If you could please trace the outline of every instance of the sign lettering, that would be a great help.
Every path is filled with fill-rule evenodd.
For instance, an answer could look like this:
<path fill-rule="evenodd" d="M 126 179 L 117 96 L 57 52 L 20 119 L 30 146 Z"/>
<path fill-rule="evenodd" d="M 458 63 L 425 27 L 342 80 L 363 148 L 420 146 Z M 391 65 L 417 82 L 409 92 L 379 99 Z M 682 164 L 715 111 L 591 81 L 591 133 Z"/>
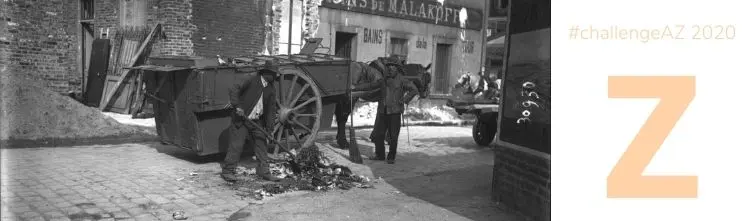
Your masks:
<path fill-rule="evenodd" d="M 428 44 L 425 38 L 419 37 L 418 38 L 416 42 L 416 48 L 421 49 L 426 49 L 428 45 Z"/>
<path fill-rule="evenodd" d="M 460 12 L 463 7 L 457 5 L 445 4 L 427 0 L 323 0 L 321 6 L 328 8 L 369 14 L 397 18 L 446 26 L 455 27 L 461 27 L 459 16 Z M 464 8 L 468 11 L 465 29 L 482 30 L 482 18 L 483 20 L 482 10 L 476 9 Z"/>
<path fill-rule="evenodd" d="M 364 28 L 363 42 L 365 43 L 378 44 L 382 44 L 383 42 L 384 34 L 383 30 L 378 29 L 374 29 Z"/>
<path fill-rule="evenodd" d="M 659 98 L 660 102 L 646 121 L 625 152 L 613 169 L 608 177 L 607 189 L 609 198 L 694 198 L 698 197 L 698 176 L 653 176 L 641 175 L 696 95 L 695 94 L 695 77 L 689 76 L 657 76 L 653 77 L 639 76 L 609 76 L 608 81 L 608 98 Z M 668 84 L 667 88 L 661 87 Z"/>

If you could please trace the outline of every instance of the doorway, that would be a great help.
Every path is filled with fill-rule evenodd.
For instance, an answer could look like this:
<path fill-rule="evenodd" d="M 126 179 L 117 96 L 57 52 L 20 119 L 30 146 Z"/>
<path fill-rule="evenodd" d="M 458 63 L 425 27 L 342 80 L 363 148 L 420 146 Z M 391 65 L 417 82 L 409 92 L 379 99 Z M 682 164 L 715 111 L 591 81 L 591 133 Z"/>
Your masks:
<path fill-rule="evenodd" d="M 450 81 L 449 77 L 450 67 L 450 60 L 451 54 L 450 50 L 451 46 L 450 44 L 437 44 L 436 50 L 435 67 L 434 74 L 435 72 L 435 93 L 442 94 L 449 94 L 449 85 Z"/>
<path fill-rule="evenodd" d="M 94 29 L 92 24 L 85 22 L 81 22 L 81 31 L 82 29 L 81 38 L 82 36 L 81 42 L 82 52 L 81 59 L 82 65 L 81 63 L 82 71 L 82 79 L 84 79 L 82 91 L 86 91 L 86 79 L 88 78 L 87 74 L 89 73 L 91 53 L 92 48 L 94 39 Z"/>
<path fill-rule="evenodd" d="M 356 34 L 352 33 L 342 32 L 336 32 L 335 37 L 335 55 L 338 56 L 353 59 L 353 45 L 355 41 Z"/>

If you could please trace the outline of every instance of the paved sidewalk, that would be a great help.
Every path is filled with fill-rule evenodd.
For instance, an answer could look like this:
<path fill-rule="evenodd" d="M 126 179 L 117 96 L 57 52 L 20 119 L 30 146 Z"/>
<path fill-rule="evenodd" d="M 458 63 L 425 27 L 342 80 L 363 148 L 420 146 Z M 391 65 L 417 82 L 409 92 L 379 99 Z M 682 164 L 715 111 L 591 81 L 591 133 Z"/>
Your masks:
<path fill-rule="evenodd" d="M 197 157 L 191 157 L 188 152 L 157 144 L 129 144 L 125 145 L 58 148 L 6 149 L 0 151 L 3 164 L 0 172 L 2 181 L 2 220 L 160 220 L 171 220 L 174 211 L 185 211 L 191 220 L 215 220 L 224 219 L 237 210 L 247 205 L 247 201 L 241 199 L 217 176 L 218 164 L 201 162 Z M 193 171 L 216 179 L 213 185 L 193 181 L 189 174 Z"/>
<path fill-rule="evenodd" d="M 225 220 L 233 214 L 241 216 L 242 212 L 260 207 L 236 195 L 237 191 L 218 177 L 220 156 L 198 157 L 189 151 L 156 143 L 109 145 L 74 147 L 12 149 L 0 149 L 2 163 L 0 172 L 1 220 L 173 220 L 172 215 L 175 211 L 184 211 L 190 220 Z M 357 171 L 369 171 L 363 174 L 384 179 L 373 189 L 360 189 L 322 193 L 294 193 L 262 201 L 265 211 L 270 212 L 285 208 L 287 213 L 269 214 L 255 214 L 256 218 L 273 216 L 277 220 L 291 219 L 312 220 L 419 220 L 421 216 L 456 220 L 464 219 L 481 220 L 514 220 L 489 201 L 492 157 L 491 150 L 473 144 L 469 127 L 410 127 L 411 145 L 407 145 L 407 131 L 402 131 L 397 164 L 393 165 L 365 160 L 365 164 L 352 166 Z M 334 133 L 320 132 L 319 142 L 334 143 Z M 371 154 L 372 143 L 361 141 L 362 154 Z M 358 130 L 358 137 L 368 137 L 370 130 Z M 337 150 L 341 159 L 348 151 Z M 355 206 L 360 209 L 351 210 L 342 205 Z M 248 167 L 249 156 L 242 163 Z"/>

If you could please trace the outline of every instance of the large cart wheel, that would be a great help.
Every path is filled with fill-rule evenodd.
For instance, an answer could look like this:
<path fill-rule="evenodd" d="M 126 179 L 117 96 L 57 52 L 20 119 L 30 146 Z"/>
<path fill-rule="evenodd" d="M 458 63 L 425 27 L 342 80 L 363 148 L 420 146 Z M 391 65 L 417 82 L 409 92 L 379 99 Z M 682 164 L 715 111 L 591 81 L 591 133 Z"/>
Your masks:
<path fill-rule="evenodd" d="M 497 131 L 497 127 L 496 122 L 484 122 L 480 120 L 476 120 L 473 126 L 472 131 L 473 136 L 474 140 L 478 145 L 482 146 L 486 146 L 490 144 L 494 139 L 495 135 Z"/>
<path fill-rule="evenodd" d="M 278 106 L 277 119 L 272 132 L 274 140 L 281 143 L 286 147 L 293 150 L 299 150 L 313 145 L 320 126 L 320 121 L 322 109 L 322 97 L 319 88 L 315 85 L 314 81 L 301 70 L 292 68 L 290 69 L 281 69 L 280 79 L 277 83 L 276 92 L 276 101 Z M 277 155 L 282 149 L 276 144 L 272 155 Z"/>

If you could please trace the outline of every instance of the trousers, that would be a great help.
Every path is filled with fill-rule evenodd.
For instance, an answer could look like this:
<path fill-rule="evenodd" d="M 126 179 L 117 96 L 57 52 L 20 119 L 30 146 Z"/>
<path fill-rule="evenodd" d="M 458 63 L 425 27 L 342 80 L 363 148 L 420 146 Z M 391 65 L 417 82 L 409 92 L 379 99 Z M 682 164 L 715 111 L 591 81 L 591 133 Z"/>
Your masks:
<path fill-rule="evenodd" d="M 373 133 L 374 137 L 375 149 L 375 153 L 376 157 L 384 157 L 385 150 L 384 143 L 387 133 L 389 136 L 389 152 L 387 155 L 387 160 L 394 160 L 396 156 L 398 143 L 398 139 L 401 127 L 401 120 L 402 114 L 400 113 L 388 114 L 382 113 L 378 111 L 377 116 L 380 122 L 375 123 L 375 127 Z"/>
<path fill-rule="evenodd" d="M 257 128 L 247 122 L 242 121 L 240 124 L 234 124 L 232 123 L 229 129 L 229 146 L 222 166 L 223 172 L 228 172 L 233 171 L 236 167 L 244 150 L 243 149 L 244 143 L 248 141 L 252 142 L 255 155 L 259 163 L 256 169 L 257 174 L 262 174 L 269 173 L 269 158 L 267 152 L 267 142 L 266 137 L 261 128 Z M 254 120 L 258 125 L 262 125 L 260 120 Z"/>

